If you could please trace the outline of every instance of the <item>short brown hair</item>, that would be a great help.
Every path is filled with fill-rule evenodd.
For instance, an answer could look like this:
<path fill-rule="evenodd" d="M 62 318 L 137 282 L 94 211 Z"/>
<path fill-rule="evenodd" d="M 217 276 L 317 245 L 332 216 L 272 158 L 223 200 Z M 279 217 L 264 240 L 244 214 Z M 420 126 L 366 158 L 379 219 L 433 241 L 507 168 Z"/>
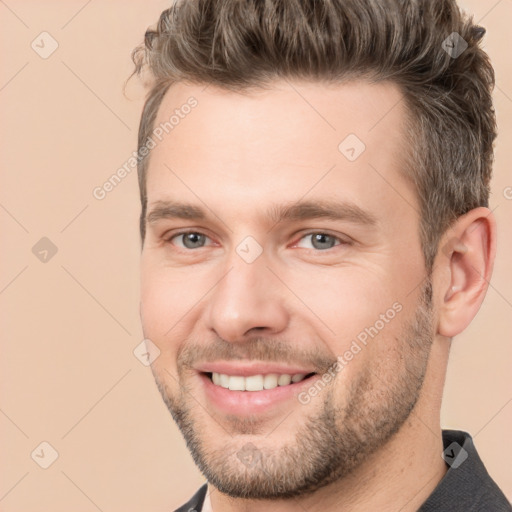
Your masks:
<path fill-rule="evenodd" d="M 415 183 L 420 205 L 420 236 L 427 270 L 431 271 L 441 237 L 456 218 L 479 206 L 488 206 L 496 124 L 492 100 L 494 73 L 488 57 L 478 44 L 485 32 L 461 11 L 453 0 L 176 0 L 171 7 L 163 12 L 155 29 L 148 29 L 143 44 L 134 50 L 135 74 L 148 71 L 152 82 L 140 122 L 138 144 L 140 150 L 151 134 L 159 106 L 170 85 L 180 81 L 198 84 L 211 84 L 237 92 L 266 87 L 277 79 L 302 79 L 335 83 L 353 79 L 363 79 L 374 82 L 387 80 L 399 85 L 407 106 L 410 140 L 407 169 L 403 174 Z M 140 159 L 138 169 L 142 208 L 140 225 L 142 242 L 145 236 L 146 192 L 146 174 L 149 157 Z"/>

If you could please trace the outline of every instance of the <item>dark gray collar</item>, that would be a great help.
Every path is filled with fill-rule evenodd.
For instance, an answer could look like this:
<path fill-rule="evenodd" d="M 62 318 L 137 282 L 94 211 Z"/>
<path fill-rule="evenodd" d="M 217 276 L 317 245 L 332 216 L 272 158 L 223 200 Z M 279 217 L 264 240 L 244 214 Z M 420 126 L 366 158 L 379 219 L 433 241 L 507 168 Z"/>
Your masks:
<path fill-rule="evenodd" d="M 448 467 L 448 471 L 429 497 L 417 512 L 512 512 L 512 507 L 502 492 L 489 475 L 475 448 L 472 438 L 467 432 L 452 430 L 443 430 L 443 441 L 444 449 L 443 456 Z"/>

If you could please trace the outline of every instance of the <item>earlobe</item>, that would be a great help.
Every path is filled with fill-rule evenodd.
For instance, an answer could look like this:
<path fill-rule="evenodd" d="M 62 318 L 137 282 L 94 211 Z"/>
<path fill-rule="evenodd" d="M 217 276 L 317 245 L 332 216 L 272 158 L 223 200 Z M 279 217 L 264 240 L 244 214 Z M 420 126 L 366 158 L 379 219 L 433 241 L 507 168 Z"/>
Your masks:
<path fill-rule="evenodd" d="M 496 224 L 493 214 L 486 207 L 472 210 L 459 218 L 443 238 L 438 256 L 439 260 L 438 265 L 444 277 L 442 287 L 441 300 L 439 304 L 439 315 L 438 334 L 451 338 L 464 330 L 469 324 L 477 313 L 485 296 L 492 273 L 496 248 Z"/>

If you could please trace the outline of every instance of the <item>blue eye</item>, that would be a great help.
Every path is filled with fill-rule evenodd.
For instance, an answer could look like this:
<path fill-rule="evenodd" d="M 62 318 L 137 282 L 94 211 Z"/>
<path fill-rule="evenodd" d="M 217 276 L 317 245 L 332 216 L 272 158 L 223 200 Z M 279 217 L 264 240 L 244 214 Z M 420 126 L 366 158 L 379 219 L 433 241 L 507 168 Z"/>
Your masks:
<path fill-rule="evenodd" d="M 348 243 L 338 237 L 322 232 L 315 232 L 304 235 L 297 244 L 297 247 L 312 249 L 319 251 L 323 251 L 331 249 L 336 246 Z M 180 248 L 190 250 L 202 248 L 211 244 L 207 243 L 211 241 L 209 237 L 199 232 L 190 231 L 186 232 L 178 233 L 168 239 L 167 241 Z"/>
<path fill-rule="evenodd" d="M 318 250 L 324 250 L 333 248 L 333 247 L 342 243 L 340 239 L 331 235 L 324 233 L 319 232 L 308 234 L 301 238 L 301 239 L 297 245 L 304 248 L 312 248 Z M 311 246 L 304 245 L 303 241 L 307 240 L 310 239 Z"/>
<path fill-rule="evenodd" d="M 169 241 L 180 240 L 182 244 L 176 243 L 174 244 L 186 249 L 194 249 L 204 247 L 208 238 L 206 235 L 196 232 L 185 232 L 172 236 Z"/>

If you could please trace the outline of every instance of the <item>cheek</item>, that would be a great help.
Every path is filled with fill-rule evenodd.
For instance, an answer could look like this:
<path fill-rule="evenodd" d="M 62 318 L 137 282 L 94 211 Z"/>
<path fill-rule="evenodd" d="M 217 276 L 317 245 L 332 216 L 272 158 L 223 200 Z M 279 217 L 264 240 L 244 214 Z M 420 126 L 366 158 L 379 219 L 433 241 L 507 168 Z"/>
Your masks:
<path fill-rule="evenodd" d="M 296 273 L 289 277 L 290 286 L 302 303 L 296 302 L 301 311 L 308 314 L 312 311 L 325 329 L 326 334 L 331 338 L 336 337 L 336 350 L 342 350 L 348 342 L 367 327 L 371 327 L 380 319 L 380 315 L 391 309 L 388 316 L 394 318 L 393 304 L 397 301 L 398 291 L 389 281 L 389 275 L 380 269 L 371 270 L 367 268 L 351 266 L 344 268 L 331 268 L 320 271 L 311 271 L 307 273 Z"/>
<path fill-rule="evenodd" d="M 140 294 L 141 308 L 141 319 L 144 331 L 158 338 L 171 336 L 173 332 L 168 332 L 193 306 L 200 296 L 191 284 L 190 274 L 178 270 L 156 265 L 150 265 L 146 263 L 142 265 Z"/>
<path fill-rule="evenodd" d="M 304 318 L 304 313 L 309 314 L 309 307 L 318 318 L 312 319 L 334 358 L 338 358 L 341 368 L 338 382 L 341 387 L 348 386 L 368 366 L 375 367 L 376 362 L 389 360 L 390 356 L 397 350 L 402 327 L 406 318 L 405 304 L 399 281 L 391 279 L 387 270 L 381 268 L 356 267 L 332 269 L 304 277 L 296 277 L 292 286 L 308 307 L 300 305 L 302 313 L 296 313 Z"/>
<path fill-rule="evenodd" d="M 144 336 L 152 341 L 160 351 L 160 355 L 153 363 L 166 382 L 170 378 L 165 371 L 169 371 L 174 377 L 177 373 L 177 355 L 181 345 L 191 338 L 201 310 L 199 304 L 208 289 L 209 283 L 199 277 L 197 273 L 182 269 L 171 268 L 159 265 L 151 265 L 144 261 L 141 270 L 140 305 L 141 320 Z"/>
<path fill-rule="evenodd" d="M 159 349 L 160 353 L 153 363 L 154 368 L 166 368 L 174 375 L 177 346 L 173 341 L 176 328 L 172 329 L 179 318 L 179 308 L 180 296 L 175 287 L 171 286 L 163 277 L 161 272 L 150 272 L 144 269 L 141 276 L 140 307 L 141 321 L 144 337 L 150 339 Z M 169 376 L 160 369 L 161 378 L 166 382 Z"/>
<path fill-rule="evenodd" d="M 165 283 L 154 275 L 145 275 L 142 280 L 141 287 L 141 320 L 145 335 L 150 338 L 161 338 L 171 326 L 172 318 L 169 318 L 169 314 L 173 309 L 172 299 L 173 295 L 165 285 Z"/>

